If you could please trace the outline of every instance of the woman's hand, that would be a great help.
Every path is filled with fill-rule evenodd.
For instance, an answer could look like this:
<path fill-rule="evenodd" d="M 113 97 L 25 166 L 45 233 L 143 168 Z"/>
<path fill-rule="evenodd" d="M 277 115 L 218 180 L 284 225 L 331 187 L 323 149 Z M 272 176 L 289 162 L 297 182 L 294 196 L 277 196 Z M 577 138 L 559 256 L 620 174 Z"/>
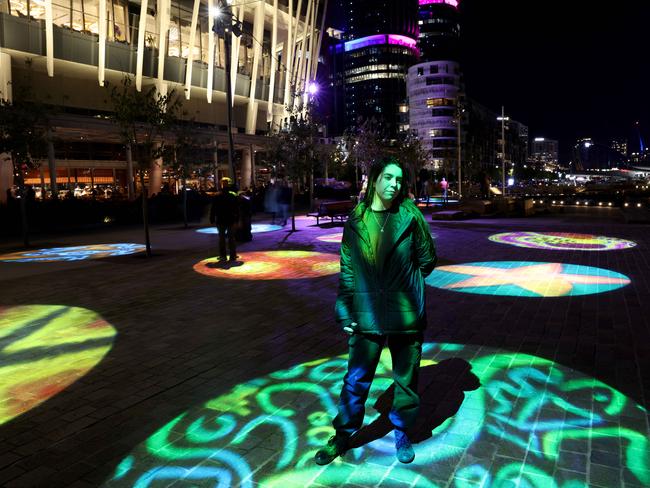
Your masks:
<path fill-rule="evenodd" d="M 350 335 L 354 334 L 355 330 L 354 329 L 356 328 L 357 324 L 356 322 L 351 322 L 349 326 L 346 326 L 342 329 L 349 335 Z"/>

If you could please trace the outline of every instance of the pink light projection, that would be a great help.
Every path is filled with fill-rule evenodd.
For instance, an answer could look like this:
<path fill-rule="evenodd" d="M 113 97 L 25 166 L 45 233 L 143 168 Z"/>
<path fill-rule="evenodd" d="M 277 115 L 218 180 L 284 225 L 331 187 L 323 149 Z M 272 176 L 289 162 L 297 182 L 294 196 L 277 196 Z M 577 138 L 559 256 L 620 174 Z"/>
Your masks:
<path fill-rule="evenodd" d="M 417 41 L 406 36 L 393 34 L 377 34 L 345 42 L 344 47 L 345 52 L 355 50 L 374 45 L 387 44 L 399 45 L 407 47 L 411 49 L 417 49 Z"/>
<path fill-rule="evenodd" d="M 489 237 L 491 241 L 520 247 L 549 250 L 568 250 L 601 251 L 618 250 L 627 249 L 637 245 L 632 241 L 622 239 L 588 234 L 553 232 L 511 232 L 505 233 L 495 234 Z"/>
<path fill-rule="evenodd" d="M 419 0 L 419 4 L 420 6 L 433 4 L 446 4 L 456 8 L 458 8 L 459 2 L 458 0 Z"/>

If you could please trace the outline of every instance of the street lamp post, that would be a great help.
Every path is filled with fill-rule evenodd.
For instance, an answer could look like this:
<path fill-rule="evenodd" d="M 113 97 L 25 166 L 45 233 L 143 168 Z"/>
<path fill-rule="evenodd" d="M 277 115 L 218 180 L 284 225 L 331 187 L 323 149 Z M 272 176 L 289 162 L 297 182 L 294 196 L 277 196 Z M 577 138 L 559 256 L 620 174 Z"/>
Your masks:
<path fill-rule="evenodd" d="M 232 35 L 240 37 L 242 33 L 242 22 L 236 18 L 232 12 L 229 0 L 221 2 L 215 15 L 214 24 L 212 28 L 217 35 L 224 37 L 225 55 L 226 98 L 227 104 L 228 149 L 228 156 L 229 170 L 234 182 L 236 178 L 234 162 L 234 142 L 232 132 L 233 124 L 232 120 L 233 116 L 232 111 L 232 65 L 231 61 L 232 43 Z"/>
<path fill-rule="evenodd" d="M 458 169 L 457 173 L 458 179 L 458 199 L 460 200 L 462 196 L 462 175 L 461 142 L 461 125 L 462 115 L 464 111 L 459 97 L 457 100 L 456 114 L 457 136 L 457 159 Z"/>
<path fill-rule="evenodd" d="M 505 198 L 506 192 L 506 188 L 505 165 L 505 122 L 509 120 L 509 117 L 506 117 L 504 111 L 504 106 L 502 106 L 501 116 L 496 118 L 501 122 L 501 148 L 502 170 L 502 194 Z"/>

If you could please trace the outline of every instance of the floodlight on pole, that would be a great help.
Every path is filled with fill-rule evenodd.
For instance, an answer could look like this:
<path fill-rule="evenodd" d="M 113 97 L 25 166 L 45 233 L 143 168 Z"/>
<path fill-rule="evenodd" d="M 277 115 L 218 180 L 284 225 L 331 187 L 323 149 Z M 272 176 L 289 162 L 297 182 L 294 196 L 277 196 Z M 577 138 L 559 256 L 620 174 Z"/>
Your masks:
<path fill-rule="evenodd" d="M 319 87 L 317 83 L 313 81 L 310 81 L 307 86 L 307 90 L 310 95 L 310 96 L 314 96 L 319 91 Z"/>

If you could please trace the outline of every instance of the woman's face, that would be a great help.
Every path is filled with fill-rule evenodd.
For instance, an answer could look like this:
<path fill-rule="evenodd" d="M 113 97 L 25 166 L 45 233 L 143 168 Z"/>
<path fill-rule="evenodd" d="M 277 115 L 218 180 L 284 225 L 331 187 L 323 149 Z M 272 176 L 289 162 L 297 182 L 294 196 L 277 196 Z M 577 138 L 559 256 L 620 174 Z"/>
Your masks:
<path fill-rule="evenodd" d="M 383 202 L 390 202 L 396 198 L 401 188 L 402 182 L 402 170 L 398 165 L 392 164 L 388 164 L 379 176 L 376 182 L 375 189 L 377 195 Z"/>

